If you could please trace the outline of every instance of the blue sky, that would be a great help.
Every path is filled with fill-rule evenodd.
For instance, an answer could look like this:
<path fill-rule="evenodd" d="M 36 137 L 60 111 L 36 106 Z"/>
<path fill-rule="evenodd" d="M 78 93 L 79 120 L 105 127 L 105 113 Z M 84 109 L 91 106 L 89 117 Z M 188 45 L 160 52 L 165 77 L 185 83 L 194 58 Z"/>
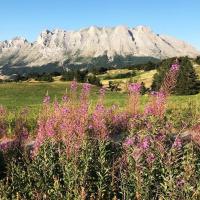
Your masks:
<path fill-rule="evenodd" d="M 10 39 L 16 36 L 22 36 L 26 38 L 30 41 L 34 41 L 42 30 L 47 29 L 51 30 L 57 28 L 69 30 L 75 30 L 93 25 L 102 26 L 126 25 L 130 27 L 134 27 L 138 25 L 146 25 L 148 26 L 157 33 L 171 35 L 188 42 L 200 50 L 200 0 L 70 0 L 0 0 L 0 40 Z"/>

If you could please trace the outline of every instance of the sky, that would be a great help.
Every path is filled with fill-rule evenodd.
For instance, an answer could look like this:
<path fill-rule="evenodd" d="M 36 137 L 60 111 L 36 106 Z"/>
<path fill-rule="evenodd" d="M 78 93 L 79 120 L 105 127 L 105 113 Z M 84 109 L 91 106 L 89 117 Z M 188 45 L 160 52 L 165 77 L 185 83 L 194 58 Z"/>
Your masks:
<path fill-rule="evenodd" d="M 200 0 L 70 0 L 0 0 L 0 41 L 13 38 L 17 36 L 25 37 L 28 41 L 32 42 L 36 40 L 41 31 L 46 29 L 51 30 L 58 28 L 68 30 L 76 30 L 94 25 L 102 27 L 103 26 L 112 27 L 118 25 L 125 25 L 129 27 L 134 27 L 138 25 L 145 25 L 149 27 L 156 33 L 170 35 L 183 40 L 191 44 L 195 47 L 200 50 Z"/>

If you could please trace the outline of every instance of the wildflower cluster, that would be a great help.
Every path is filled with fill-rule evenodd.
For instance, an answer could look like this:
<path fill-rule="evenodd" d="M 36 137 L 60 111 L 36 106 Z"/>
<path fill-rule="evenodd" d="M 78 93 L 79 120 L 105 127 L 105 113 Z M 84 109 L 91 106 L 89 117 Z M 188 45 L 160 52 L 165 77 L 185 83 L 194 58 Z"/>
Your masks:
<path fill-rule="evenodd" d="M 127 108 L 129 113 L 133 114 L 134 115 L 138 113 L 139 109 L 140 92 L 141 88 L 141 84 L 137 83 L 131 83 L 133 84 L 129 84 L 128 87 L 129 95 L 128 102 L 128 106 Z"/>
<path fill-rule="evenodd" d="M 37 124 L 36 134 L 31 149 L 31 156 L 24 145 L 30 135 L 26 121 L 26 110 L 20 113 L 14 130 L 16 136 L 13 141 L 3 137 L 0 144 L 2 160 L 7 162 L 6 164 L 2 162 L 0 174 L 0 199 L 7 199 L 124 199 L 200 199 L 200 191 L 199 187 L 200 171 L 199 149 L 194 140 L 198 138 L 199 124 L 193 127 L 194 135 L 190 139 L 182 137 L 181 132 L 184 127 L 177 128 L 166 114 L 167 98 L 175 84 L 179 69 L 177 61 L 168 72 L 160 91 L 150 93 L 150 101 L 142 112 L 140 108 L 140 93 L 141 85 L 137 83 L 128 85 L 128 104 L 126 109 L 122 111 L 116 104 L 109 108 L 104 105 L 105 88 L 100 89 L 98 100 L 93 110 L 90 106 L 90 97 L 91 85 L 87 83 L 82 85 L 82 90 L 78 94 L 79 86 L 76 81 L 72 81 L 69 91 L 65 93 L 60 101 L 56 99 L 52 102 L 48 92 L 44 98 Z M 0 130 L 6 130 L 4 116 L 6 116 L 6 110 L 0 106 Z M 8 159 L 13 146 L 17 147 L 12 154 L 12 159 Z"/>
<path fill-rule="evenodd" d="M 180 67 L 180 66 L 177 60 L 176 61 L 174 64 L 173 63 L 170 69 L 167 73 L 164 78 L 163 83 L 159 91 L 158 92 L 154 92 L 154 91 L 150 93 L 150 102 L 145 109 L 145 112 L 148 116 L 148 114 L 163 118 L 166 110 L 166 105 L 168 96 L 169 96 L 172 91 L 172 90 L 176 85 L 177 78 Z"/>

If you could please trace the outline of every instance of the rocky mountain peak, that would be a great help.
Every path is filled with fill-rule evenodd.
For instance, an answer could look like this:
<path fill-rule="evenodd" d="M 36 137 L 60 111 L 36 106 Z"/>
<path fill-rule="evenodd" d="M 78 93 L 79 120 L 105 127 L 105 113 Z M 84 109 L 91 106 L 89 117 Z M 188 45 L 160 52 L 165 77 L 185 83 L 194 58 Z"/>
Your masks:
<path fill-rule="evenodd" d="M 156 34 L 147 26 L 139 26 L 132 28 L 123 25 L 113 27 L 104 27 L 102 28 L 94 26 L 76 31 L 68 31 L 57 29 L 51 31 L 47 30 L 42 31 L 36 42 L 32 44 L 28 43 L 26 39 L 19 37 L 15 38 L 12 40 L 0 42 L 0 66 L 9 61 L 12 65 L 20 63 L 26 63 L 27 66 L 40 66 L 56 62 L 62 63 L 65 60 L 69 58 L 74 60 L 79 57 L 83 57 L 88 58 L 101 56 L 107 54 L 108 58 L 112 58 L 116 55 L 120 55 L 124 56 L 129 55 L 140 57 L 151 57 L 160 59 L 178 56 L 184 56 L 195 57 L 200 54 L 200 52 L 186 42 L 177 39 L 173 37 Z"/>
<path fill-rule="evenodd" d="M 147 26 L 141 25 L 138 26 L 134 28 L 135 30 L 140 32 L 144 32 L 149 33 L 147 32 L 152 32 L 151 28 Z"/>

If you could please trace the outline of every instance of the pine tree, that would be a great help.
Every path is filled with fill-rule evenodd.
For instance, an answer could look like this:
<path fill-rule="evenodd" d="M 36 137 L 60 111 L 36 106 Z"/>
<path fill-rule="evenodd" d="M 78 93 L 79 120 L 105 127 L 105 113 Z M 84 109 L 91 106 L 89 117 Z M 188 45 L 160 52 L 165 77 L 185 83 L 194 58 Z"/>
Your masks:
<path fill-rule="evenodd" d="M 200 84 L 198 80 L 198 76 L 197 76 L 192 64 L 189 58 L 187 57 L 181 57 L 180 59 L 179 57 L 180 68 L 179 75 L 178 75 L 176 87 L 174 88 L 174 92 L 175 94 L 184 95 L 190 95 L 198 93 L 200 90 Z M 152 89 L 155 90 L 159 90 L 163 80 L 166 73 L 170 68 L 173 62 L 174 62 L 174 58 L 170 58 L 163 61 L 158 69 L 158 70 L 154 77 L 152 85 Z"/>
<path fill-rule="evenodd" d="M 200 65 L 200 56 L 197 56 L 195 60 L 196 63 Z"/>

